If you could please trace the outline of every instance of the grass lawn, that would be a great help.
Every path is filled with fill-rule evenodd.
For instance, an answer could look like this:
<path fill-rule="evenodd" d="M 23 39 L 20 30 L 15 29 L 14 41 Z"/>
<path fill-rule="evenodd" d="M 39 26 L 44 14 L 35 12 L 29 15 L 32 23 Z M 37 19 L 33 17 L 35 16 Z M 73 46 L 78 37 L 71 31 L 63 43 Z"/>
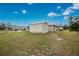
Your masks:
<path fill-rule="evenodd" d="M 46 56 L 50 55 L 49 56 L 53 55 L 51 56 L 56 55 L 79 55 L 79 33 L 75 32 L 72 32 L 66 31 L 54 33 L 40 34 L 36 34 L 23 31 L 24 32 L 6 32 L 0 33 L 0 55 L 5 55 L 3 56 L 10 55 L 8 56 L 13 55 L 19 55 L 17 56 L 22 55 L 23 57 L 23 55 L 27 56 L 36 55 L 44 55 L 42 56 L 46 55 L 44 56 L 48 55 Z M 59 38 L 62 38 L 62 40 L 58 40 L 51 34 L 57 34 Z"/>

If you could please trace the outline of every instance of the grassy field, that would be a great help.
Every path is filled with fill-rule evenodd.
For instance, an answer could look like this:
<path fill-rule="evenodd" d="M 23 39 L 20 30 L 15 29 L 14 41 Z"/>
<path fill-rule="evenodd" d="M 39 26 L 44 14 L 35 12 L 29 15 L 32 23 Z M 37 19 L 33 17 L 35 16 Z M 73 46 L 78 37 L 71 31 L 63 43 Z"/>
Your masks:
<path fill-rule="evenodd" d="M 4 32 L 2 33 L 1 31 L 0 36 L 0 55 L 4 55 L 5 56 L 9 55 L 10 56 L 11 55 L 16 56 L 14 55 L 18 56 L 22 55 L 23 56 L 30 56 L 34 55 L 39 56 L 43 55 L 44 56 L 45 55 L 46 56 L 61 55 L 79 55 L 79 33 L 75 32 L 72 32 L 66 31 L 54 33 L 40 34 L 36 34 L 23 31 L 24 32 Z M 56 40 L 58 39 L 54 36 L 57 35 L 58 38 L 61 38 L 61 40 Z M 53 35 L 54 34 L 56 35 Z"/>

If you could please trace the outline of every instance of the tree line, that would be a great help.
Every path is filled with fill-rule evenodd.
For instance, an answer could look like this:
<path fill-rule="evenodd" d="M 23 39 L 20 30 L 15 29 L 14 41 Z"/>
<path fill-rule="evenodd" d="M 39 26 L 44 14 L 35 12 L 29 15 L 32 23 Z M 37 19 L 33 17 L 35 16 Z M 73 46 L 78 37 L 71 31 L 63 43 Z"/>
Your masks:
<path fill-rule="evenodd" d="M 6 23 L 0 23 L 0 30 L 7 30 L 5 29 L 10 30 L 12 29 L 12 25 L 10 23 L 4 24 Z"/>
<path fill-rule="evenodd" d="M 21 26 L 13 25 L 9 23 L 0 23 L 0 30 L 9 30 L 13 31 L 22 30 L 26 30 L 25 26 Z"/>
<path fill-rule="evenodd" d="M 63 26 L 63 29 L 66 30 L 75 31 L 79 31 L 79 16 L 68 16 L 67 20 L 69 21 L 69 25 L 67 24 Z M 4 24 L 6 23 L 0 23 L 0 30 L 13 30 L 13 28 L 18 28 L 16 26 L 12 26 L 10 23 Z"/>

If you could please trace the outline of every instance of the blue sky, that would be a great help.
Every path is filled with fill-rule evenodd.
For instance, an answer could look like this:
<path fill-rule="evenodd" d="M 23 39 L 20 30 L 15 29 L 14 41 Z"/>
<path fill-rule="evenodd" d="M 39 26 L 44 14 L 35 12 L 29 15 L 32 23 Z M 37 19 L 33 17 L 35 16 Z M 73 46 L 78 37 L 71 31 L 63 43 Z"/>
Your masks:
<path fill-rule="evenodd" d="M 68 23 L 67 16 L 72 16 L 79 15 L 79 4 L 75 3 L 76 4 L 70 3 L 9 3 L 5 4 L 7 3 L 2 4 L 4 3 L 0 4 L 0 22 L 8 23 L 8 22 L 12 24 L 19 25 L 28 25 L 32 23 L 40 22 L 44 22 L 45 21 L 49 23 L 50 24 L 67 24 Z"/>

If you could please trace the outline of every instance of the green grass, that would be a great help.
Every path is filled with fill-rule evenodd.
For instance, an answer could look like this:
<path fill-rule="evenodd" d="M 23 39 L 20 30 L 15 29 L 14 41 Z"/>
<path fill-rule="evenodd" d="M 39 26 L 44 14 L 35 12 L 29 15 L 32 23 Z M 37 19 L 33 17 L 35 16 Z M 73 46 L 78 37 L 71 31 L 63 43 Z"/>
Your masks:
<path fill-rule="evenodd" d="M 62 37 L 63 38 L 62 43 L 59 43 L 62 45 L 63 49 L 66 53 L 66 55 L 79 55 L 79 33 L 77 32 L 73 32 L 75 31 L 70 32 L 67 30 L 68 31 L 59 32 L 57 33 L 59 37 Z"/>
<path fill-rule="evenodd" d="M 17 56 L 22 55 L 28 56 L 31 55 L 29 56 L 34 55 L 48 55 L 46 56 L 51 55 L 79 55 L 79 46 L 78 48 L 79 44 L 79 33 L 75 32 L 72 32 L 66 31 L 54 33 L 53 34 L 57 34 L 58 36 L 59 37 L 63 39 L 61 40 L 56 40 L 56 38 L 55 37 L 51 35 L 53 33 L 42 34 L 41 33 L 37 34 L 31 33 L 24 31 L 22 32 L 6 32 L 0 33 L 0 55 L 6 55 L 4 56 L 10 55 L 8 56 L 13 55 L 19 55 Z"/>

